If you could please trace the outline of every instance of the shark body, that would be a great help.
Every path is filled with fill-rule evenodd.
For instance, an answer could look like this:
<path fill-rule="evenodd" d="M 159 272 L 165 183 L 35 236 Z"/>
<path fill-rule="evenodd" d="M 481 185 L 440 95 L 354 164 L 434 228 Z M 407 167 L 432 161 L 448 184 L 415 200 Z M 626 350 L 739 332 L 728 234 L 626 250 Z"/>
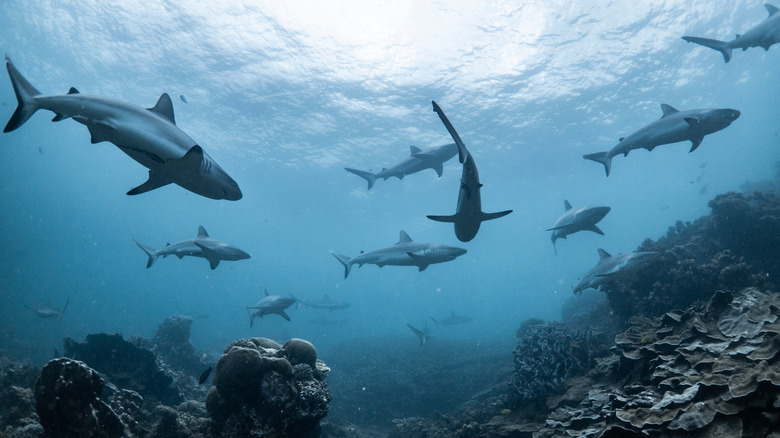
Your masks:
<path fill-rule="evenodd" d="M 417 147 L 413 146 L 410 147 L 410 156 L 404 160 L 389 168 L 384 168 L 379 172 L 374 173 L 350 168 L 344 168 L 349 172 L 364 178 L 367 182 L 369 191 L 374 185 L 376 180 L 380 179 L 386 180 L 391 177 L 402 179 L 407 175 L 419 172 L 426 169 L 433 169 L 440 178 L 443 172 L 443 163 L 454 157 L 457 153 L 457 147 L 454 143 L 436 147 L 424 151 Z"/>
<path fill-rule="evenodd" d="M 210 237 L 203 226 L 199 226 L 198 233 L 195 238 L 167 245 L 158 251 L 136 241 L 136 243 L 148 256 L 147 268 L 151 267 L 158 257 L 166 257 L 170 255 L 175 255 L 180 259 L 186 256 L 200 257 L 208 260 L 212 270 L 216 268 L 222 260 L 233 261 L 251 258 L 249 254 L 238 248 Z"/>
<path fill-rule="evenodd" d="M 770 4 L 764 4 L 769 16 L 762 22 L 740 35 L 738 34 L 734 40 L 728 41 L 723 41 L 712 39 L 688 36 L 682 36 L 683 40 L 704 46 L 721 52 L 726 63 L 730 61 L 733 49 L 742 49 L 743 51 L 753 47 L 761 47 L 767 52 L 772 45 L 780 42 L 780 9 Z"/>
<path fill-rule="evenodd" d="M 162 94 L 155 106 L 148 109 L 110 98 L 82 94 L 74 88 L 64 95 L 43 95 L 25 79 L 6 54 L 6 65 L 19 104 L 3 132 L 10 132 L 20 127 L 40 108 L 55 112 L 54 122 L 71 118 L 87 127 L 91 135 L 91 143 L 111 142 L 137 162 L 149 169 L 149 177 L 146 182 L 129 191 L 127 195 L 135 195 L 174 183 L 192 192 L 211 199 L 239 200 L 242 194 L 236 182 L 193 140 L 175 124 L 172 102 L 168 94 Z"/>
<path fill-rule="evenodd" d="M 604 165 L 607 177 L 610 173 L 612 157 L 622 154 L 626 157 L 630 151 L 643 148 L 652 151 L 656 146 L 684 141 L 691 141 L 692 145 L 689 152 L 696 150 L 702 142 L 704 136 L 721 130 L 727 127 L 740 116 L 740 112 L 733 109 L 699 109 L 679 111 L 667 104 L 661 104 L 663 114 L 661 118 L 641 128 L 630 135 L 620 139 L 618 144 L 608 151 L 590 154 L 582 156 L 586 159 L 598 162 Z"/>

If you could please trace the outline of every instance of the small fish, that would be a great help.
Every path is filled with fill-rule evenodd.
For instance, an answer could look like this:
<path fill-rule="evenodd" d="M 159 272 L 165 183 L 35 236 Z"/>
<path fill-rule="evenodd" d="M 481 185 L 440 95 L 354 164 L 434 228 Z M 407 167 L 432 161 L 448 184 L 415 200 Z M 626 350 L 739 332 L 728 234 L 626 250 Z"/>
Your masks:
<path fill-rule="evenodd" d="M 188 101 L 184 95 L 182 95 L 184 94 L 180 95 L 180 98 L 182 102 L 187 103 L 188 103 Z"/>
<path fill-rule="evenodd" d="M 198 384 L 202 384 L 207 380 L 210 375 L 212 371 L 212 367 L 210 365 L 201 375 L 198 380 Z"/>
<path fill-rule="evenodd" d="M 511 409 L 510 409 L 504 408 L 506 409 L 503 409 L 499 412 L 503 415 L 508 415 L 512 413 Z"/>

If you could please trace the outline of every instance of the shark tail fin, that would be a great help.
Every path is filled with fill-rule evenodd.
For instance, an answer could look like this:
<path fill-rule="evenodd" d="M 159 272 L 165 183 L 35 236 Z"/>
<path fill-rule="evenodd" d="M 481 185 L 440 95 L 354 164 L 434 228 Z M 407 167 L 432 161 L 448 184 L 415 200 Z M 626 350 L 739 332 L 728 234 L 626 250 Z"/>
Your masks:
<path fill-rule="evenodd" d="M 433 322 L 434 322 L 436 327 L 439 328 L 439 324 L 438 320 L 431 316 L 432 317 L 430 317 Z"/>
<path fill-rule="evenodd" d="M 62 318 L 66 310 L 69 303 L 70 298 L 69 296 L 61 312 L 60 311 L 59 322 L 60 324 L 62 320 Z"/>
<path fill-rule="evenodd" d="M 345 273 L 344 278 L 347 278 L 350 272 L 352 264 L 350 258 L 346 256 L 335 253 L 331 251 L 330 253 L 343 265 L 345 269 Z"/>
<path fill-rule="evenodd" d="M 718 51 L 722 53 L 725 62 L 727 63 L 730 61 L 732 54 L 732 49 L 727 42 L 711 39 L 695 37 L 685 36 L 681 38 L 688 42 L 692 42 Z"/>
<path fill-rule="evenodd" d="M 156 260 L 158 256 L 157 251 L 156 251 L 152 248 L 142 244 L 140 242 L 136 241 L 135 240 L 136 243 L 148 256 L 147 268 L 150 268 Z"/>
<path fill-rule="evenodd" d="M 586 159 L 598 162 L 604 165 L 605 168 L 606 176 L 609 176 L 611 169 L 611 163 L 612 157 L 606 152 L 600 152 L 582 156 Z"/>
<path fill-rule="evenodd" d="M 18 105 L 3 131 L 7 133 L 16 129 L 26 122 L 39 108 L 35 98 L 41 93 L 31 84 L 24 77 L 16 68 L 7 55 L 5 57 L 7 69 L 18 101 Z"/>
<path fill-rule="evenodd" d="M 367 181 L 368 185 L 367 189 L 370 190 L 374 185 L 376 181 L 376 177 L 373 173 L 350 168 L 345 168 L 345 170 L 349 172 L 359 176 L 363 178 Z"/>

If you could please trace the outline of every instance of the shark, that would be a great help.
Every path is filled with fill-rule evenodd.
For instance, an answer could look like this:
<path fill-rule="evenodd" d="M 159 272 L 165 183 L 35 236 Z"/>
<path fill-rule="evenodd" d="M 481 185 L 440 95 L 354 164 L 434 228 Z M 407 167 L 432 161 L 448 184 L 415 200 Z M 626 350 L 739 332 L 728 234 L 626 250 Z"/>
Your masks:
<path fill-rule="evenodd" d="M 721 52 L 725 62 L 728 63 L 732 56 L 732 50 L 741 48 L 743 51 L 753 47 L 761 47 L 767 52 L 772 45 L 780 42 L 780 13 L 780 9 L 770 4 L 764 4 L 769 15 L 766 19 L 743 34 L 738 34 L 735 39 L 727 42 L 713 39 L 689 36 L 682 36 L 683 40 L 704 46 Z"/>
<path fill-rule="evenodd" d="M 433 169 L 440 178 L 443 172 L 443 163 L 455 156 L 458 152 L 457 146 L 454 143 L 432 148 L 424 151 L 415 146 L 410 146 L 410 156 L 404 160 L 388 168 L 384 168 L 380 171 L 375 173 L 349 168 L 344 169 L 349 172 L 364 178 L 367 182 L 369 191 L 374 186 L 377 179 L 381 179 L 386 180 L 391 177 L 395 177 L 401 180 L 406 176 L 427 169 Z"/>
<path fill-rule="evenodd" d="M 588 288 L 593 288 L 599 290 L 601 286 L 605 285 L 617 280 L 631 277 L 655 260 L 661 253 L 651 251 L 635 252 L 613 256 L 599 247 L 598 252 L 600 260 L 596 266 L 589 271 L 584 276 L 572 290 L 576 294 Z"/>
<path fill-rule="evenodd" d="M 345 268 L 344 278 L 348 278 L 352 265 L 357 264 L 360 268 L 365 264 L 375 264 L 381 268 L 386 265 L 401 266 L 417 266 L 419 271 L 423 271 L 431 264 L 441 263 L 451 261 L 466 253 L 466 249 L 441 244 L 414 242 L 405 231 L 401 230 L 398 242 L 392 246 L 364 252 L 354 258 L 330 252 Z"/>
<path fill-rule="evenodd" d="M 39 308 L 35 308 L 25 305 L 26 308 L 33 312 L 39 317 L 45 319 L 53 319 L 57 318 L 61 322 L 64 313 L 69 303 L 69 297 L 61 310 L 55 308 L 49 305 L 44 306 Z"/>
<path fill-rule="evenodd" d="M 55 95 L 42 95 L 18 70 L 6 54 L 6 66 L 19 104 L 4 129 L 4 134 L 20 128 L 37 110 L 43 109 L 55 112 L 54 123 L 70 118 L 88 127 L 93 144 L 105 141 L 112 143 L 137 162 L 149 169 L 149 180 L 127 192 L 128 196 L 141 194 L 173 183 L 196 194 L 212 199 L 238 200 L 242 198 L 242 193 L 237 183 L 193 140 L 176 125 L 170 95 L 163 93 L 154 107 L 146 108 L 110 98 L 82 94 L 75 88 L 71 88 L 67 94 Z"/>
<path fill-rule="evenodd" d="M 610 207 L 602 206 L 585 206 L 573 208 L 568 200 L 564 200 L 564 205 L 565 211 L 548 231 L 552 231 L 551 238 L 556 255 L 558 254 L 555 245 L 556 240 L 560 238 L 566 239 L 568 235 L 585 230 L 594 232 L 604 236 L 603 232 L 596 224 L 600 221 L 611 211 Z"/>
<path fill-rule="evenodd" d="M 304 306 L 309 307 L 315 308 L 326 309 L 330 311 L 341 309 L 346 309 L 352 305 L 348 303 L 335 301 L 326 294 L 321 301 L 308 301 L 302 300 L 296 297 L 291 295 L 298 303 Z"/>
<path fill-rule="evenodd" d="M 209 261 L 210 266 L 212 270 L 216 269 L 221 260 L 230 261 L 249 259 L 250 255 L 242 250 L 229 244 L 211 238 L 203 226 L 199 226 L 198 233 L 194 239 L 185 240 L 174 244 L 168 244 L 160 250 L 156 250 L 137 241 L 134 242 L 148 255 L 147 269 L 151 267 L 158 257 L 166 257 L 169 255 L 175 255 L 180 259 L 186 256 L 191 256 L 204 258 Z"/>
<path fill-rule="evenodd" d="M 472 322 L 475 320 L 472 318 L 460 315 L 456 315 L 452 310 L 449 316 L 443 318 L 437 319 L 433 317 L 430 317 L 437 327 L 444 325 L 457 325 Z"/>
<path fill-rule="evenodd" d="M 447 216 L 437 215 L 427 215 L 429 219 L 441 222 L 453 223 L 456 236 L 460 241 L 467 242 L 473 239 L 478 232 L 482 222 L 499 218 L 509 214 L 514 210 L 509 210 L 493 213 L 486 213 L 482 212 L 480 191 L 482 186 L 476 165 L 470 153 L 454 128 L 438 104 L 432 100 L 433 110 L 438 115 L 458 147 L 459 162 L 463 165 L 456 211 L 454 215 Z"/>
<path fill-rule="evenodd" d="M 626 156 L 633 150 L 642 148 L 652 151 L 656 146 L 691 140 L 692 145 L 689 152 L 692 152 L 698 148 L 705 136 L 726 128 L 740 116 L 740 111 L 733 109 L 699 109 L 680 111 L 667 104 L 661 104 L 662 114 L 661 118 L 643 127 L 626 137 L 620 139 L 618 144 L 608 151 L 584 155 L 585 159 L 598 162 L 604 165 L 607 177 L 611 171 L 611 162 L 613 157 L 622 154 Z"/>
<path fill-rule="evenodd" d="M 420 346 L 424 346 L 428 340 L 432 338 L 431 331 L 427 325 L 427 323 L 423 329 L 416 328 L 410 324 L 407 323 L 407 327 L 412 330 L 415 335 L 418 336 L 420 342 Z"/>
<path fill-rule="evenodd" d="M 271 314 L 277 314 L 290 322 L 290 318 L 284 310 L 296 303 L 296 299 L 289 297 L 284 297 L 277 295 L 269 295 L 267 289 L 264 289 L 264 298 L 259 301 L 255 306 L 247 306 L 250 319 L 250 327 L 253 326 L 254 317 L 261 317 Z"/>

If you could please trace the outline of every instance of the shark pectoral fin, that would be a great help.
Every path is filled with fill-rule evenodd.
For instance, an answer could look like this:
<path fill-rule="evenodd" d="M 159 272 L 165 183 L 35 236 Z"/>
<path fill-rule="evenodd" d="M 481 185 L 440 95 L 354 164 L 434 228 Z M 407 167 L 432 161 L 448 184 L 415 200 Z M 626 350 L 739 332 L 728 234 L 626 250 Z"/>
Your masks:
<path fill-rule="evenodd" d="M 601 235 L 604 235 L 603 231 L 598 228 L 595 224 L 589 226 L 584 228 L 584 230 L 586 230 L 594 232 Z"/>
<path fill-rule="evenodd" d="M 438 177 L 441 177 L 443 173 L 443 164 L 440 163 L 432 167 L 432 169 L 437 173 Z"/>
<path fill-rule="evenodd" d="M 288 321 L 291 321 L 290 317 L 288 316 L 284 310 L 280 310 L 279 313 L 280 317 L 281 316 Z"/>
<path fill-rule="evenodd" d="M 194 242 L 196 246 L 198 246 L 202 251 L 202 256 L 208 260 L 210 264 L 210 268 L 213 270 L 217 268 L 221 260 L 218 253 L 212 249 L 197 242 Z"/>
<path fill-rule="evenodd" d="M 700 137 L 693 138 L 691 139 L 692 145 L 691 150 L 690 148 L 689 153 L 692 152 L 698 148 L 703 140 L 703 136 L 698 136 Z"/>
<path fill-rule="evenodd" d="M 70 117 L 70 116 L 59 113 L 56 113 L 55 117 L 50 121 L 55 122 L 56 122 L 64 120 Z"/>
<path fill-rule="evenodd" d="M 513 210 L 506 210 L 504 211 L 492 213 L 486 213 L 482 212 L 481 221 L 486 221 L 496 219 L 507 215 L 511 213 Z"/>
<path fill-rule="evenodd" d="M 135 195 L 147 192 L 172 183 L 171 179 L 163 173 L 150 170 L 148 180 L 142 184 L 134 188 L 127 192 L 127 195 Z"/>
<path fill-rule="evenodd" d="M 429 265 L 425 264 L 426 265 L 418 265 L 419 270 L 418 272 L 424 271 Z"/>
<path fill-rule="evenodd" d="M 94 144 L 104 141 L 112 141 L 110 140 L 115 134 L 115 128 L 108 123 L 73 117 L 75 120 L 86 125 L 91 135 L 91 143 Z"/>
<path fill-rule="evenodd" d="M 426 217 L 432 220 L 442 222 L 453 223 L 457 221 L 457 215 L 446 216 L 428 215 Z"/>

